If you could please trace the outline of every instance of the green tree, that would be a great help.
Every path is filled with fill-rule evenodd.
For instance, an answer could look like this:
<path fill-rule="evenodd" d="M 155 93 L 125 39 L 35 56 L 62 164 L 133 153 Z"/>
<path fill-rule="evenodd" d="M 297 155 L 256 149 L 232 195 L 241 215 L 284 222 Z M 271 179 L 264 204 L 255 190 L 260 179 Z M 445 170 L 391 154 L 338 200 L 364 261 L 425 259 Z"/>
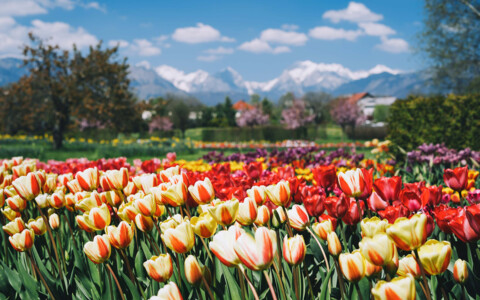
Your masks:
<path fill-rule="evenodd" d="M 307 103 L 308 108 L 312 110 L 315 117 L 315 124 L 321 124 L 331 119 L 329 111 L 329 104 L 333 99 L 332 95 L 324 92 L 308 92 L 303 96 L 303 100 Z"/>
<path fill-rule="evenodd" d="M 260 104 L 260 99 L 261 101 L 260 95 L 256 94 L 252 94 L 250 97 L 250 103 L 255 106 Z"/>
<path fill-rule="evenodd" d="M 231 99 L 227 96 L 223 105 L 223 114 L 226 119 L 228 126 L 232 127 L 236 126 L 236 120 L 235 118 L 236 112 L 233 106 Z"/>
<path fill-rule="evenodd" d="M 183 101 L 180 99 L 172 102 L 171 105 L 172 120 L 175 128 L 179 129 L 180 130 L 182 134 L 182 138 L 186 137 L 185 136 L 185 132 L 189 127 L 189 117 L 191 110 L 189 106 Z"/>
<path fill-rule="evenodd" d="M 426 55 L 427 60 L 431 67 L 433 75 L 434 83 L 438 86 L 452 90 L 456 92 L 465 92 L 471 81 L 480 74 L 480 51 L 478 51 L 476 45 L 480 45 L 480 5 L 478 1 L 462 0 L 426 0 L 424 8 L 424 27 L 419 36 L 419 50 Z"/>

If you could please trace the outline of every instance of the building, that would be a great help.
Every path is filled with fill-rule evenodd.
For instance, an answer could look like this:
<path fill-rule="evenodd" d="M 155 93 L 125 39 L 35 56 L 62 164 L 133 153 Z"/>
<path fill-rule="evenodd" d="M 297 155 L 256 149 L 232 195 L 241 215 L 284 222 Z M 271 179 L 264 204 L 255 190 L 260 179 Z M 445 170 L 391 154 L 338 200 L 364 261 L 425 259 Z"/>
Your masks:
<path fill-rule="evenodd" d="M 356 93 L 348 96 L 348 100 L 357 104 L 361 109 L 366 117 L 370 120 L 373 118 L 373 114 L 375 109 L 375 106 L 380 105 L 385 105 L 389 106 L 395 102 L 397 98 L 388 96 L 375 96 L 367 92 L 360 93 Z"/>

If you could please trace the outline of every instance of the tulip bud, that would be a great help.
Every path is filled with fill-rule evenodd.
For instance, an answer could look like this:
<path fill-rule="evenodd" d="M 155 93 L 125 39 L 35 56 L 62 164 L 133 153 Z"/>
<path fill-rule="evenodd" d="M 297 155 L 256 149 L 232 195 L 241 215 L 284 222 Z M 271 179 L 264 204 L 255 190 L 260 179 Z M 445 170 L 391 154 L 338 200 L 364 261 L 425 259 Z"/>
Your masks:
<path fill-rule="evenodd" d="M 49 205 L 54 208 L 57 209 L 59 209 L 65 205 L 65 195 L 63 191 L 61 190 L 57 190 L 59 191 L 56 191 L 52 194 L 47 196 L 47 200 Z"/>
<path fill-rule="evenodd" d="M 237 222 L 244 226 L 247 226 L 253 224 L 257 217 L 257 205 L 254 199 L 250 198 L 251 197 L 246 197 L 242 203 L 239 203 L 238 213 L 236 218 Z"/>
<path fill-rule="evenodd" d="M 179 289 L 177 285 L 172 281 L 170 281 L 170 282 L 160 289 L 157 295 L 150 298 L 150 300 L 181 300 L 183 299 Z"/>
<path fill-rule="evenodd" d="M 379 219 L 378 217 L 374 217 L 370 218 L 365 218 L 361 221 L 360 226 L 361 224 L 362 237 L 373 237 L 377 234 L 381 233 L 385 233 L 388 223 L 387 221 Z"/>
<path fill-rule="evenodd" d="M 164 282 L 168 280 L 172 276 L 173 272 L 173 266 L 171 257 L 168 253 L 166 254 L 161 254 L 158 256 L 154 256 L 150 259 L 143 263 L 148 275 L 153 279 L 158 282 Z"/>
<path fill-rule="evenodd" d="M 360 241 L 359 246 L 361 252 L 366 259 L 373 264 L 380 266 L 384 266 L 393 259 L 395 251 L 395 245 L 392 240 L 388 237 L 386 233 L 379 233 L 372 237 L 365 237 Z"/>
<path fill-rule="evenodd" d="M 454 265 L 453 272 L 453 277 L 456 282 L 462 284 L 464 284 L 468 278 L 469 273 L 466 261 L 459 259 L 458 258 Z"/>
<path fill-rule="evenodd" d="M 189 190 L 190 194 L 196 203 L 200 205 L 203 204 L 207 204 L 209 203 L 214 199 L 215 195 L 215 191 L 211 182 L 209 178 L 207 177 L 202 181 L 198 181 L 193 185 L 188 187 L 188 192 Z"/>
<path fill-rule="evenodd" d="M 273 185 L 269 185 L 266 189 L 266 193 L 269 198 L 271 202 L 278 206 L 287 206 L 290 202 L 290 186 L 288 182 L 284 180 L 283 180 Z"/>
<path fill-rule="evenodd" d="M 248 197 L 253 198 L 258 206 L 260 206 L 264 204 L 266 199 L 266 187 L 262 185 L 263 186 L 254 186 L 246 191 Z"/>
<path fill-rule="evenodd" d="M 295 235 L 294 237 L 288 238 L 288 236 L 285 236 L 283 244 L 283 256 L 285 260 L 291 265 L 297 265 L 302 263 L 305 257 L 306 253 L 306 245 L 303 236 L 299 235 Z"/>
<path fill-rule="evenodd" d="M 84 247 L 84 251 L 87 256 L 93 263 L 97 264 L 105 262 L 110 257 L 111 251 L 111 246 L 107 235 L 96 235 L 93 241 L 87 242 Z"/>
<path fill-rule="evenodd" d="M 50 195 L 46 194 L 39 194 L 39 195 L 35 197 L 35 201 L 40 208 L 45 208 L 49 206 L 48 197 Z"/>
<path fill-rule="evenodd" d="M 117 226 L 109 226 L 105 229 L 108 236 L 110 244 L 118 249 L 124 249 L 129 246 L 133 238 L 134 233 L 132 228 L 127 222 L 123 221 Z"/>
<path fill-rule="evenodd" d="M 305 230 L 309 223 L 309 216 L 305 208 L 302 206 L 295 204 L 291 209 L 287 211 L 290 226 L 296 230 L 301 231 Z"/>
<path fill-rule="evenodd" d="M 220 225 L 226 226 L 230 225 L 235 222 L 238 212 L 239 202 L 236 198 L 231 200 L 225 201 L 216 200 L 211 203 L 207 208 L 207 210 L 212 216 L 216 221 Z"/>
<path fill-rule="evenodd" d="M 328 249 L 330 254 L 336 257 L 337 256 L 342 252 L 342 246 L 337 235 L 333 230 L 332 232 L 328 233 L 327 238 Z"/>
<path fill-rule="evenodd" d="M 58 214 L 54 213 L 49 216 L 49 221 L 50 227 L 54 230 L 58 229 L 60 225 L 60 220 Z"/>
<path fill-rule="evenodd" d="M 119 208 L 117 213 L 120 218 L 125 221 L 129 223 L 133 222 L 135 221 L 135 217 L 140 213 L 136 207 L 135 208 L 134 202 L 130 202 L 126 203 L 122 203 Z"/>
<path fill-rule="evenodd" d="M 397 247 L 405 251 L 409 251 L 417 249 L 424 244 L 427 238 L 427 232 L 426 228 L 427 222 L 427 216 L 424 214 L 416 214 L 408 219 L 403 217 L 396 220 L 395 223 L 389 226 L 386 231 L 388 235 L 395 243 Z"/>
<path fill-rule="evenodd" d="M 0 207 L 3 207 L 5 203 L 5 197 L 4 190 L 0 188 Z M 0 186 L 1 188 L 1 184 L 0 182 Z"/>
<path fill-rule="evenodd" d="M 254 223 L 258 226 L 266 226 L 270 219 L 270 211 L 268 207 L 264 205 L 260 206 L 259 206 L 257 210 L 257 217 Z"/>
<path fill-rule="evenodd" d="M 189 221 L 184 221 L 179 225 L 174 228 L 170 228 L 166 230 L 161 236 L 161 237 L 165 243 L 165 245 L 173 251 L 179 253 L 185 253 L 189 251 L 193 248 L 195 242 L 195 238 L 193 230 Z"/>
<path fill-rule="evenodd" d="M 12 246 L 15 250 L 19 252 L 23 252 L 29 249 L 33 246 L 35 235 L 33 229 L 24 229 L 24 230 L 9 237 L 9 240 Z"/>
<path fill-rule="evenodd" d="M 312 225 L 312 228 L 315 234 L 321 238 L 322 240 L 326 241 L 327 239 L 328 234 L 332 232 L 334 230 L 332 222 L 330 219 L 328 219 L 321 222 L 317 222 Z"/>
<path fill-rule="evenodd" d="M 441 242 L 433 239 L 428 241 L 422 246 L 418 249 L 418 253 L 420 261 L 424 268 L 426 273 L 430 275 L 437 275 L 443 273 L 447 268 L 450 262 L 452 249 L 450 243 L 446 241 Z"/>
<path fill-rule="evenodd" d="M 1 208 L 1 211 L 4 216 L 10 221 L 14 220 L 16 218 L 21 216 L 20 212 L 17 212 L 13 210 L 9 207 L 4 207 L 6 208 Z"/>
<path fill-rule="evenodd" d="M 272 226 L 276 228 L 278 228 L 280 227 L 286 222 L 287 216 L 283 207 L 278 207 L 272 211 Z"/>
<path fill-rule="evenodd" d="M 151 232 L 154 226 L 152 218 L 150 217 L 143 216 L 142 214 L 138 214 L 135 218 L 135 223 L 138 229 L 143 232 Z"/>
<path fill-rule="evenodd" d="M 43 218 L 42 217 L 38 217 L 35 219 L 30 219 L 27 223 L 27 227 L 33 230 L 36 236 L 37 235 L 41 235 L 45 234 L 47 230 L 47 226 L 45 223 Z"/>
<path fill-rule="evenodd" d="M 26 228 L 23 220 L 19 217 L 20 218 L 16 218 L 12 221 L 3 226 L 3 230 L 10 236 L 13 236 L 14 234 L 22 232 L 25 228 Z"/>
<path fill-rule="evenodd" d="M 398 276 L 407 276 L 408 274 L 412 275 L 416 280 L 422 276 L 420 267 L 417 262 L 416 258 L 411 254 L 410 254 L 400 259 L 399 264 L 399 266 L 397 272 L 396 272 Z"/>
<path fill-rule="evenodd" d="M 208 238 L 212 236 L 216 231 L 218 225 L 217 224 L 214 218 L 207 212 L 204 212 L 206 213 L 202 213 L 199 217 L 192 217 L 190 221 L 194 231 L 197 235 L 203 238 Z"/>
<path fill-rule="evenodd" d="M 202 280 L 203 274 L 206 266 L 202 267 L 201 267 L 197 260 L 195 256 L 191 255 L 190 255 L 186 258 L 185 263 L 185 268 L 184 266 L 186 280 L 192 285 L 196 285 L 200 283 Z"/>
<path fill-rule="evenodd" d="M 374 299 L 378 300 L 399 299 L 412 300 L 416 299 L 416 294 L 415 281 L 412 276 L 409 274 L 405 277 L 397 277 L 389 282 L 385 281 L 380 281 L 373 287 L 371 291 Z"/>
<path fill-rule="evenodd" d="M 255 271 L 264 270 L 271 265 L 276 254 L 277 253 L 276 232 L 260 226 L 255 232 L 255 237 L 247 233 L 243 233 L 236 241 L 234 247 L 235 252 L 242 263 L 248 268 Z"/>
<path fill-rule="evenodd" d="M 361 280 L 365 275 L 365 259 L 359 250 L 356 250 L 351 253 L 344 253 L 340 254 L 339 258 L 339 262 L 340 268 L 344 277 L 349 281 L 355 283 Z"/>

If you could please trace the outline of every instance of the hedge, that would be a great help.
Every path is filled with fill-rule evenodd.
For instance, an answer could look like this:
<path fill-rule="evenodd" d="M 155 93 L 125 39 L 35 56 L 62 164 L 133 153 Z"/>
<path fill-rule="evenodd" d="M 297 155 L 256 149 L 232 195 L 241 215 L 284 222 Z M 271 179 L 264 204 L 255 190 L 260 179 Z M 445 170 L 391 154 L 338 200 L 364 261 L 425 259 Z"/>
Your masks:
<path fill-rule="evenodd" d="M 262 140 L 275 142 L 276 141 L 281 141 L 289 139 L 309 139 L 313 140 L 319 138 L 326 138 L 326 132 L 323 127 L 315 126 L 308 127 L 295 130 L 289 130 L 279 126 L 264 126 L 266 127 L 243 128 L 234 127 L 218 128 L 202 128 L 201 135 L 201 140 L 208 142 L 237 142 L 255 140 Z"/>
<path fill-rule="evenodd" d="M 376 139 L 383 140 L 386 138 L 387 134 L 387 127 L 385 126 L 373 126 L 366 124 L 367 125 L 362 125 L 356 126 L 354 132 L 351 127 L 347 127 L 346 129 L 346 133 L 348 137 L 348 138 L 356 140 L 369 140 Z"/>
<path fill-rule="evenodd" d="M 412 96 L 404 100 L 398 100 L 390 106 L 389 127 L 389 133 L 387 138 L 397 145 L 406 150 L 411 150 L 424 143 L 443 143 L 450 148 L 461 149 L 467 147 L 474 149 L 480 149 L 480 94 L 462 96 L 458 95 L 421 97 L 416 97 Z"/>

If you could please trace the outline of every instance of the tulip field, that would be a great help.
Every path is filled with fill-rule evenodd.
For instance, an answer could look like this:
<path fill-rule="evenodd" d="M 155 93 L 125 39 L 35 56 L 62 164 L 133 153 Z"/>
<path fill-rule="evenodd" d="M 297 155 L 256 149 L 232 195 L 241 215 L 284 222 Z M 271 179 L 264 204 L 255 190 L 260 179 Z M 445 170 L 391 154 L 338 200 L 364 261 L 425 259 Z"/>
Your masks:
<path fill-rule="evenodd" d="M 308 299 L 477 299 L 480 294 L 480 193 L 479 167 L 480 153 L 466 149 L 460 151 L 448 149 L 441 145 L 424 145 L 406 154 L 404 161 L 396 161 L 388 153 L 388 144 L 381 143 L 373 150 L 372 159 L 341 148 L 328 153 L 314 146 L 235 153 L 227 156 L 214 151 L 197 160 L 183 160 L 174 153 L 155 159 L 130 161 L 125 158 L 91 160 L 42 161 L 32 158 L 16 157 L 0 160 L 0 218 L 3 227 L 0 249 L 0 299 Z"/>

